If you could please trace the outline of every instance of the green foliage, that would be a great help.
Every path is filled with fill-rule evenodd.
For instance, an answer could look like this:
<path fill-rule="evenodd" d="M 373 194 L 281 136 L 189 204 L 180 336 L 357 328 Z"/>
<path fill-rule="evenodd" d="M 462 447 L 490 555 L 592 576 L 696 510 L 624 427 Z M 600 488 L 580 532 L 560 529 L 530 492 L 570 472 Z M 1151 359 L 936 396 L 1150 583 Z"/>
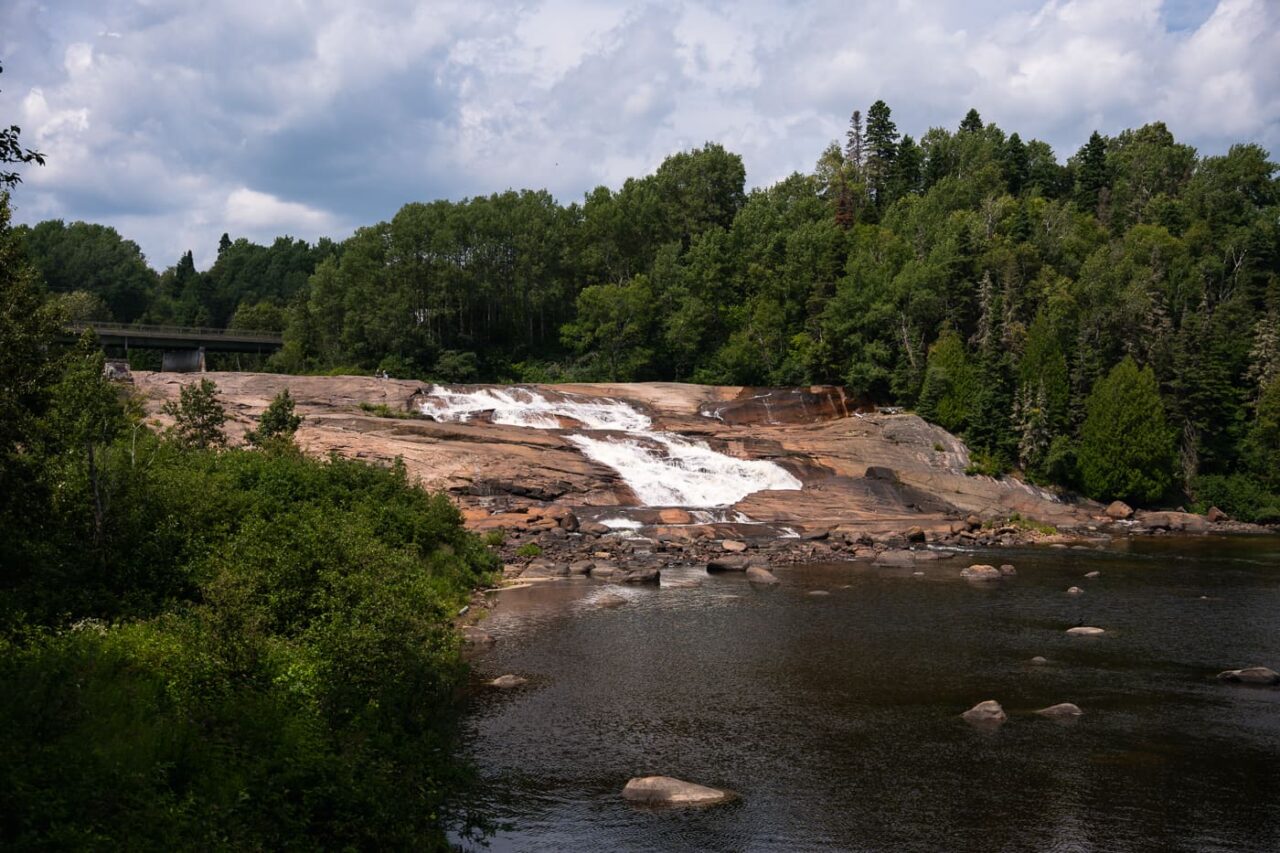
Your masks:
<path fill-rule="evenodd" d="M 282 442 L 292 444 L 294 435 L 304 419 L 295 414 L 295 404 L 286 387 L 276 395 L 260 417 L 258 427 L 245 433 L 245 439 L 251 444 L 260 447 Z"/>
<path fill-rule="evenodd" d="M 384 403 L 372 404 L 363 402 L 358 405 L 361 410 L 378 417 L 402 419 L 412 419 L 418 417 L 416 413 L 408 411 L 392 409 L 390 406 Z"/>
<path fill-rule="evenodd" d="M 1211 507 L 1217 507 L 1233 519 L 1253 523 L 1280 523 L 1280 493 L 1268 489 L 1256 478 L 1243 474 L 1227 475 L 1203 475 L 1196 478 L 1191 485 L 1190 492 L 1194 498 L 1193 510 L 1206 513 Z"/>
<path fill-rule="evenodd" d="M 482 540 L 487 547 L 498 547 L 502 545 L 505 540 L 505 533 L 501 530 L 492 530 L 485 533 Z"/>
<path fill-rule="evenodd" d="M 1159 499 L 1173 484 L 1173 444 L 1153 372 L 1148 368 L 1140 368 L 1127 357 L 1095 386 L 1086 403 L 1086 417 L 1082 428 L 1078 457 L 1081 485 L 1090 496 L 1100 500 L 1117 499 L 1145 503 Z"/>
<path fill-rule="evenodd" d="M 1243 451 L 1243 463 L 1265 488 L 1280 493 L 1280 375 L 1272 378 L 1264 387 L 1255 407 L 1254 418 L 1244 442 Z"/>
<path fill-rule="evenodd" d="M 178 400 L 165 402 L 162 411 L 174 419 L 174 423 L 166 433 L 179 446 L 189 449 L 212 449 L 226 446 L 227 440 L 223 427 L 228 418 L 222 405 L 217 396 L 217 385 L 211 380 L 202 378 L 199 382 L 183 385 Z"/>
<path fill-rule="evenodd" d="M 929 350 L 928 362 L 917 407 L 922 416 L 954 432 L 963 432 L 969 424 L 977 408 L 979 375 L 971 364 L 965 347 L 958 334 L 953 329 L 944 329 Z"/>
<path fill-rule="evenodd" d="M 541 547 L 535 543 L 530 542 L 519 546 L 516 550 L 516 555 L 522 558 L 534 558 L 539 556 L 543 553 Z"/>

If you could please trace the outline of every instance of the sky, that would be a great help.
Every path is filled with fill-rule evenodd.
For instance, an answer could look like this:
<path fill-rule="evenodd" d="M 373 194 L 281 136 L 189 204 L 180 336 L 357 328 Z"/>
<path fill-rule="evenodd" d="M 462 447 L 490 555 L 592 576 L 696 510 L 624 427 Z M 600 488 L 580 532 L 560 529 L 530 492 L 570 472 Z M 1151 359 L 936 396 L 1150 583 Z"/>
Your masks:
<path fill-rule="evenodd" d="M 1255 142 L 1280 155 L 1280 0 L 873 0 L 626 2 L 584 0 L 356 2 L 349 0 L 0 0 L 0 123 L 21 125 L 23 143 L 47 155 L 45 168 L 27 167 L 13 203 L 17 222 L 55 218 L 105 223 L 139 244 L 153 267 L 164 270 L 190 248 L 200 269 L 212 262 L 221 233 L 267 243 L 277 236 L 346 238 L 355 228 L 390 218 L 405 202 L 481 195 L 513 188 L 548 189 L 562 204 L 651 171 L 669 154 L 714 141 L 743 156 L 749 186 L 767 186 L 794 171 L 811 171 L 822 149 L 845 132 L 850 112 L 884 98 L 900 130 L 918 138 L 931 126 L 955 127 L 971 106 L 1007 131 L 1046 140 L 1064 162 L 1095 129 L 1108 135 L 1158 119 L 1203 154 L 1222 154 L 1235 142 Z"/>

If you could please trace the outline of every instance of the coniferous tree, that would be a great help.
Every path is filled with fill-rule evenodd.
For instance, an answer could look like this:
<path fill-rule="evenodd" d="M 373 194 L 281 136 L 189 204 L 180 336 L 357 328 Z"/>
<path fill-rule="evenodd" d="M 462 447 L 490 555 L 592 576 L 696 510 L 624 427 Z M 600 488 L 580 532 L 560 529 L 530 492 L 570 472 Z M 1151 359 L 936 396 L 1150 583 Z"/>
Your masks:
<path fill-rule="evenodd" d="M 1119 499 L 1139 503 L 1147 503 L 1159 499 L 1173 484 L 1174 442 L 1164 412 L 1155 377 L 1150 368 L 1139 368 L 1132 359 L 1126 358 L 1097 383 L 1085 404 L 1086 416 L 1082 429 L 1078 455 L 1081 484 L 1088 496 L 1101 500 Z"/>
<path fill-rule="evenodd" d="M 866 153 L 866 170 L 871 194 L 877 208 L 887 207 L 889 199 L 887 192 L 898 148 L 898 134 L 896 126 L 891 118 L 891 110 L 883 100 L 877 100 L 868 111 L 865 137 Z"/>
<path fill-rule="evenodd" d="M 984 126 L 983 122 L 977 110 L 971 107 L 967 112 L 960 125 L 961 132 L 979 132 L 983 130 Z"/>
<path fill-rule="evenodd" d="M 1081 210 L 1092 213 L 1097 212 L 1103 199 L 1103 195 L 1110 182 L 1107 161 L 1107 141 L 1095 130 L 1077 156 L 1075 188 L 1075 200 Z"/>
<path fill-rule="evenodd" d="M 223 428 L 228 418 L 222 405 L 217 396 L 217 385 L 211 380 L 202 377 L 198 382 L 182 385 L 178 401 L 167 401 L 161 409 L 175 421 L 166 433 L 177 444 L 183 448 L 205 450 L 225 447 L 228 441 Z"/>
<path fill-rule="evenodd" d="M 260 416 L 258 426 L 253 430 L 246 432 L 245 438 L 249 444 L 260 447 L 266 447 L 275 442 L 291 443 L 294 435 L 304 419 L 295 413 L 295 404 L 286 387 L 278 393 Z"/>

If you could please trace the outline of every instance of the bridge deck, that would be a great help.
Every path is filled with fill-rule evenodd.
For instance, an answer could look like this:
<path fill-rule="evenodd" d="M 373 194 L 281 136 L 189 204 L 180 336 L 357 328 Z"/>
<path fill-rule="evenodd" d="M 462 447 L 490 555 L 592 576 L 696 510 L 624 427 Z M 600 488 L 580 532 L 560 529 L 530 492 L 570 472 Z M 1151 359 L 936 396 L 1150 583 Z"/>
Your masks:
<path fill-rule="evenodd" d="M 96 322 L 68 324 L 64 334 L 67 339 L 77 339 L 86 329 L 93 328 L 103 345 L 172 350 L 202 348 L 206 351 L 251 352 L 272 352 L 283 347 L 283 338 L 279 333 L 193 327 L 130 325 L 129 324 Z"/>

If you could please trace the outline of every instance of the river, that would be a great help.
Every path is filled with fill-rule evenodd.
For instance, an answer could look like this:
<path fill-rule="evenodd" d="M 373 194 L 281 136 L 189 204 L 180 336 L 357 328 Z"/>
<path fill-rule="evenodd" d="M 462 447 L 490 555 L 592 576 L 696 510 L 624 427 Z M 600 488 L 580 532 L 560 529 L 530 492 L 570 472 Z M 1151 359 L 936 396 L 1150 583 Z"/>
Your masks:
<path fill-rule="evenodd" d="M 783 851 L 824 850 L 1276 850 L 1280 837 L 1280 690 L 1220 684 L 1217 671 L 1257 664 L 1280 668 L 1280 540 L 1273 538 L 1123 540 L 1105 551 L 1010 550 L 976 560 L 1014 563 L 1017 577 L 981 586 L 957 578 L 968 556 L 905 570 L 846 564 L 778 568 L 779 588 L 756 590 L 739 574 L 708 575 L 699 569 L 664 570 L 663 581 L 694 581 L 690 587 L 623 588 L 589 580 L 559 581 L 501 592 L 485 627 L 499 642 L 476 662 L 466 748 L 484 778 L 481 808 L 500 825 L 489 841 L 492 850 Z M 738 802 L 702 809 L 663 810 L 632 807 L 619 796 L 629 776 L 664 774 L 739 792 Z M 1010 719 L 996 731 L 975 730 L 960 719 L 961 711 L 986 698 L 1001 701 Z M 1075 723 L 1056 723 L 1031 712 L 1058 702 L 1076 702 L 1086 713 Z M 507 692 L 480 686 L 504 672 L 527 676 L 531 683 Z M 1064 629 L 1081 624 L 1104 627 L 1102 638 L 1069 638 Z M 629 597 L 618 610 L 592 606 L 604 591 Z"/>

